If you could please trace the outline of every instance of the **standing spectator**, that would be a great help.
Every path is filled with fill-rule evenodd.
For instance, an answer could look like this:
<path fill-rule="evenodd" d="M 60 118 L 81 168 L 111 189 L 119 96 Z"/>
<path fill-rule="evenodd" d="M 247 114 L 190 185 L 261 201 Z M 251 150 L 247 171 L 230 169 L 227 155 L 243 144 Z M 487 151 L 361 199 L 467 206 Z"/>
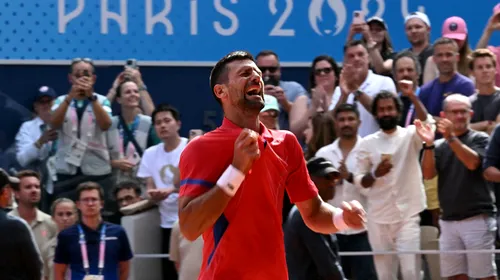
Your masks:
<path fill-rule="evenodd" d="M 51 212 L 52 218 L 56 225 L 59 232 L 69 227 L 74 225 L 78 219 L 78 215 L 76 206 L 74 202 L 66 198 L 61 198 L 54 201 L 51 207 Z M 53 261 L 56 247 L 57 247 L 57 236 L 55 236 L 47 242 L 41 250 L 41 253 L 44 264 L 44 280 L 55 280 L 54 269 L 54 265 Z M 68 268 L 66 279 L 70 279 L 70 271 Z"/>
<path fill-rule="evenodd" d="M 77 187 L 77 207 L 81 213 L 82 220 L 75 225 L 71 226 L 59 233 L 55 252 L 54 263 L 54 268 L 55 280 L 64 280 L 67 270 L 71 268 L 71 280 L 80 280 L 90 276 L 96 277 L 100 276 L 102 278 L 90 278 L 92 279 L 119 280 L 124 280 L 128 279 L 130 267 L 130 261 L 133 256 L 126 232 L 121 226 L 105 222 L 103 222 L 100 212 L 102 210 L 104 201 L 104 192 L 101 186 L 94 182 L 84 182 Z"/>
<path fill-rule="evenodd" d="M 485 155 L 485 149 L 488 142 L 488 134 L 469 129 L 470 121 L 472 114 L 470 101 L 468 97 L 458 94 L 452 94 L 445 99 L 437 128 L 444 138 L 437 140 L 434 144 L 434 134 L 427 125 L 419 130 L 425 144 L 422 166 L 423 175 L 426 179 L 430 179 L 438 175 L 439 200 L 442 211 L 440 223 L 441 233 L 439 239 L 439 249 L 445 251 L 462 250 L 493 250 L 495 245 L 496 221 L 494 215 L 496 211 L 493 199 L 493 193 L 490 187 L 484 180 L 481 162 Z M 496 269 L 494 253 L 489 254 L 441 254 L 440 259 L 441 276 L 456 279 L 468 279 L 466 276 L 477 279 L 496 279 Z"/>
<path fill-rule="evenodd" d="M 259 115 L 259 118 L 265 126 L 269 129 L 279 129 L 279 114 L 280 112 L 279 105 L 278 101 L 274 96 L 265 94 L 264 97 L 265 106 L 264 107 L 261 111 Z"/>
<path fill-rule="evenodd" d="M 496 198 L 495 203 L 497 210 L 497 230 L 500 223 L 500 214 L 498 213 L 498 209 L 500 209 L 500 145 L 500 125 L 497 125 L 494 130 L 489 141 L 483 163 L 483 174 L 485 179 L 492 184 L 493 190 Z M 500 236 L 500 230 L 499 232 L 499 238 Z"/>
<path fill-rule="evenodd" d="M 471 55 L 471 59 L 469 66 L 475 79 L 477 92 L 470 97 L 473 113 L 471 120 L 471 129 L 486 132 L 490 134 L 500 120 L 500 90 L 495 85 L 496 59 L 495 55 L 489 49 L 477 49 Z"/>
<path fill-rule="evenodd" d="M 334 234 L 323 234 L 313 231 L 307 227 L 296 206 L 294 206 L 289 216 L 284 229 L 284 236 L 287 266 L 289 273 L 289 280 L 329 279 L 332 280 L 345 280 L 340 261 L 338 244 Z M 340 173 L 334 167 L 332 163 L 323 158 L 317 157 L 313 157 L 307 161 L 307 168 L 312 180 L 318 189 L 320 197 L 325 201 L 332 199 L 335 194 L 335 187 L 340 177 Z"/>
<path fill-rule="evenodd" d="M 169 257 L 171 261 L 175 263 L 176 270 L 179 276 L 177 280 L 197 280 L 199 276 L 202 262 L 203 238 L 201 235 L 194 241 L 190 241 L 185 238 L 180 231 L 178 220 L 173 224 L 169 248 Z"/>
<path fill-rule="evenodd" d="M 7 214 L 6 211 L 0 211 L 0 278 L 7 280 L 35 280 L 42 279 L 42 260 L 34 237 L 27 223 L 21 219 Z M 10 176 L 2 169 L 0 169 L 0 195 L 1 197 L 5 187 L 15 185 L 19 183 L 19 179 Z"/>
<path fill-rule="evenodd" d="M 286 130 L 290 130 L 290 124 L 297 120 L 289 119 L 289 114 L 293 104 L 299 96 L 306 95 L 306 90 L 298 83 L 294 81 L 281 81 L 281 69 L 278 55 L 274 52 L 270 50 L 264 50 L 257 54 L 256 58 L 257 65 L 262 72 L 263 78 L 265 85 L 265 93 L 272 95 L 277 98 L 280 105 L 279 125 L 280 129 Z"/>
<path fill-rule="evenodd" d="M 433 59 L 437 66 L 440 75 L 435 79 L 421 87 L 421 92 L 419 96 L 422 102 L 430 114 L 435 117 L 439 117 L 443 105 L 443 101 L 450 93 L 460 93 L 464 95 L 469 96 L 475 92 L 475 88 L 473 82 L 468 78 L 457 72 L 457 66 L 459 55 L 457 43 L 453 40 L 448 38 L 439 38 L 434 44 L 434 48 Z"/>
<path fill-rule="evenodd" d="M 358 109 L 360 113 L 361 124 L 359 130 L 359 135 L 363 137 L 377 131 L 379 127 L 371 112 L 371 102 L 373 97 L 382 90 L 393 92 L 397 92 L 392 78 L 376 74 L 369 70 L 369 58 L 366 46 L 361 41 L 357 40 L 348 43 L 344 48 L 344 67 L 340 76 L 339 86 L 335 90 L 329 110 L 334 110 L 338 106 L 344 103 L 355 103 L 359 104 Z"/>
<path fill-rule="evenodd" d="M 398 96 L 390 92 L 382 91 L 373 100 L 373 113 L 380 125 L 380 131 L 365 137 L 359 145 L 358 154 L 358 163 L 354 179 L 355 184 L 367 189 L 367 229 L 370 243 L 374 251 L 415 251 L 420 249 L 420 213 L 426 208 L 425 201 L 425 196 L 419 160 L 420 152 L 422 148 L 422 140 L 413 124 L 405 128 L 397 126 L 402 110 L 402 103 Z M 403 280 L 415 280 L 420 276 L 420 262 L 415 254 L 399 254 L 396 259 L 391 255 L 374 255 L 374 261 L 378 276 L 380 280 L 396 279 L 397 267 L 398 262 Z M 414 102 L 419 120 L 428 121 L 432 120 L 410 86 L 402 91 Z"/>
<path fill-rule="evenodd" d="M 110 104 L 106 97 L 95 93 L 93 89 L 96 79 L 93 62 L 89 59 L 83 59 L 77 58 L 72 61 L 70 68 L 69 79 L 72 85 L 70 92 L 66 95 L 60 96 L 56 99 L 52 109 L 52 116 L 51 127 L 58 130 L 59 134 L 58 147 L 54 160 L 54 170 L 57 175 L 57 181 L 54 185 L 53 199 L 61 197 L 66 197 L 76 201 L 76 187 L 80 182 L 89 181 L 101 182 L 107 192 L 112 185 L 111 178 L 111 172 L 110 159 L 105 131 L 111 126 L 111 109 Z M 106 207 L 113 205 L 110 200 Z"/>
<path fill-rule="evenodd" d="M 306 160 L 312 158 L 320 148 L 329 144 L 336 140 L 336 136 L 334 120 L 332 116 L 329 112 L 316 112 L 309 121 L 306 130 L 304 131 L 306 148 L 305 151 L 305 156 Z"/>
<path fill-rule="evenodd" d="M 141 161 L 137 176 L 146 180 L 149 198 L 158 203 L 161 217 L 162 239 L 162 252 L 167 255 L 169 251 L 170 238 L 173 224 L 178 220 L 178 191 L 180 184 L 180 176 L 178 168 L 180 156 L 189 139 L 179 136 L 179 130 L 181 126 L 180 113 L 174 108 L 168 105 L 158 105 L 152 115 L 152 118 L 156 133 L 163 142 L 147 149 Z M 163 262 L 163 279 L 177 278 L 174 263 L 164 257 Z"/>
<path fill-rule="evenodd" d="M 341 176 L 341 182 L 335 186 L 335 196 L 328 202 L 336 207 L 340 207 L 343 201 L 357 200 L 365 207 L 366 203 L 365 191 L 354 185 L 353 184 L 353 173 L 356 169 L 357 157 L 357 149 L 362 139 L 358 134 L 358 129 L 360 124 L 359 113 L 355 105 L 349 104 L 341 104 L 334 113 L 335 125 L 336 130 L 340 137 L 332 143 L 323 147 L 316 152 L 316 157 L 322 157 L 332 162 L 339 171 Z M 348 279 L 369 280 L 377 279 L 377 277 L 372 256 L 350 256 L 341 258 L 341 262 L 344 273 Z M 340 231 L 336 235 L 340 252 L 371 251 L 366 229 L 360 230 L 350 230 Z"/>
<path fill-rule="evenodd" d="M 495 54 L 496 58 L 496 69 L 495 84 L 500 87 L 500 46 L 487 46 L 494 31 L 500 30 L 500 3 L 493 8 L 493 13 L 489 19 L 487 24 L 476 46 L 476 50 L 477 49 L 487 48 Z"/>
<path fill-rule="evenodd" d="M 15 197 L 19 205 L 8 214 L 24 219 L 29 224 L 34 234 L 39 250 L 41 250 L 52 238 L 56 236 L 57 228 L 50 216 L 39 210 L 37 206 L 41 198 L 41 189 L 40 176 L 37 172 L 30 170 L 25 170 L 17 173 L 17 178 L 19 178 L 19 184 L 12 185 L 14 191 Z"/>
<path fill-rule="evenodd" d="M 405 49 L 404 51 L 410 51 L 417 55 L 419 62 L 421 66 L 421 69 L 425 69 L 426 63 L 429 57 L 433 56 L 433 47 L 430 41 L 430 36 L 431 24 L 429 19 L 427 15 L 421 12 L 413 12 L 405 17 L 405 30 L 407 38 L 411 46 L 409 49 Z M 423 72 L 421 72 L 419 76 L 419 85 L 423 85 Z"/>

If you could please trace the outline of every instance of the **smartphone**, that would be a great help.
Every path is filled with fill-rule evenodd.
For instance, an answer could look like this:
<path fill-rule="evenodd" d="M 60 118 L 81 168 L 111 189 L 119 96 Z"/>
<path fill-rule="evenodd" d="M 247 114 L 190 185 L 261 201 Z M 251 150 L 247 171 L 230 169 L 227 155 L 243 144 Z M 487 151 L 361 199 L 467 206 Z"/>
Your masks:
<path fill-rule="evenodd" d="M 365 19 L 364 12 L 358 10 L 353 12 L 353 19 L 352 24 L 361 24 L 365 23 Z"/>
<path fill-rule="evenodd" d="M 189 132 L 189 139 L 192 139 L 198 136 L 202 136 L 204 134 L 203 130 L 199 129 L 191 129 Z"/>
<path fill-rule="evenodd" d="M 387 160 L 391 162 L 392 160 L 392 154 L 381 154 L 381 159 L 382 161 Z"/>
<path fill-rule="evenodd" d="M 265 85 L 269 85 L 278 86 L 279 84 L 279 80 L 275 78 L 276 77 L 271 75 L 269 76 L 264 76 L 263 81 L 264 79 L 264 83 Z"/>
<path fill-rule="evenodd" d="M 125 64 L 124 68 L 129 68 L 136 69 L 138 68 L 137 61 L 136 59 L 128 59 Z"/>

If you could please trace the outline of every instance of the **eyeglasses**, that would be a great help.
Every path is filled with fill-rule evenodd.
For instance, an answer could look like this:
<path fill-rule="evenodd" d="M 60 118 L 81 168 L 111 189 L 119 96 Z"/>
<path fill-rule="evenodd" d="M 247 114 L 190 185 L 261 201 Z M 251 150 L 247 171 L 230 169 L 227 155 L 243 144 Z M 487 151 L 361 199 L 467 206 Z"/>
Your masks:
<path fill-rule="evenodd" d="M 326 68 L 319 68 L 314 70 L 314 74 L 318 76 L 324 73 L 325 74 L 330 74 L 333 70 L 333 68 L 332 67 L 328 67 Z"/>
<path fill-rule="evenodd" d="M 263 72 L 261 73 L 265 73 L 267 71 L 271 72 L 269 73 L 274 73 L 280 68 L 277 66 L 272 66 L 268 67 L 259 67 L 259 69 Z"/>

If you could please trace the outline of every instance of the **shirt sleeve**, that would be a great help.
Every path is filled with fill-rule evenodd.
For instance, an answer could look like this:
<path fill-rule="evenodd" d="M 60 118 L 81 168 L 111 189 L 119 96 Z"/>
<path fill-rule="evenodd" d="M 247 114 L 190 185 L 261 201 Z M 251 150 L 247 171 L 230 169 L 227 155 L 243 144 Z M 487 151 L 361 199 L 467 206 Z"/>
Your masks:
<path fill-rule="evenodd" d="M 54 263 L 64 264 L 69 265 L 70 263 L 69 245 L 67 241 L 68 237 L 69 236 L 66 236 L 64 231 L 60 233 L 59 234 L 57 238 L 57 245 L 55 251 L 54 259 Z"/>
<path fill-rule="evenodd" d="M 179 248 L 181 236 L 180 234 L 179 225 L 177 221 L 173 226 L 170 238 L 169 257 L 169 259 L 173 262 L 179 262 L 180 260 L 180 253 Z"/>
<path fill-rule="evenodd" d="M 196 197 L 202 195 L 216 185 L 216 180 L 210 179 L 209 175 L 214 174 L 213 169 L 207 169 L 207 166 L 205 165 L 206 159 L 203 154 L 204 147 L 200 144 L 203 138 L 199 137 L 190 141 L 183 151 L 180 158 L 179 164 L 180 180 L 181 178 L 179 196 L 181 197 L 185 196 L 192 197 Z M 223 169 L 218 176 L 222 175 L 224 171 Z"/>
<path fill-rule="evenodd" d="M 54 100 L 53 106 L 52 104 L 51 110 L 53 111 L 57 110 L 57 109 L 64 100 L 66 96 L 67 95 L 63 95 L 58 97 Z"/>
<path fill-rule="evenodd" d="M 474 94 L 475 92 L 475 87 L 473 82 L 468 80 L 464 83 L 463 90 L 463 94 L 466 96 L 470 96 Z"/>
<path fill-rule="evenodd" d="M 371 153 L 368 148 L 369 145 L 368 145 L 367 141 L 363 140 L 362 141 L 359 146 L 356 153 L 357 157 L 357 161 L 356 168 L 353 173 L 354 175 L 354 182 L 356 186 L 361 187 L 362 187 L 361 182 L 363 177 L 367 174 L 371 172 L 373 165 L 372 161 L 371 160 Z M 372 188 L 367 188 L 368 191 Z"/>
<path fill-rule="evenodd" d="M 288 145 L 288 150 L 290 154 L 288 160 L 289 173 L 286 182 L 286 189 L 290 197 L 291 202 L 294 203 L 305 201 L 313 198 L 318 195 L 318 190 L 310 178 L 306 165 L 302 149 L 296 137 L 292 133 L 287 133 L 286 138 Z"/>
<path fill-rule="evenodd" d="M 486 133 L 482 132 L 477 132 L 477 134 L 473 139 L 471 144 L 469 147 L 479 155 L 481 162 L 484 160 L 489 139 L 488 135 Z M 477 169 L 482 169 L 482 165 L 481 165 L 477 167 L 479 168 Z"/>
<path fill-rule="evenodd" d="M 34 132 L 29 130 L 30 128 L 27 122 L 23 123 L 18 132 L 15 139 L 16 147 L 16 158 L 19 164 L 23 167 L 27 167 L 31 163 L 39 158 L 40 153 L 39 152 L 40 150 L 34 145 L 37 139 L 33 139 Z M 44 145 L 42 148 L 46 147 Z"/>
<path fill-rule="evenodd" d="M 494 130 L 491 137 L 490 141 L 487 147 L 483 162 L 483 169 L 488 169 L 486 168 L 493 167 L 500 168 L 500 125 L 497 125 Z"/>
<path fill-rule="evenodd" d="M 120 228 L 120 232 L 118 237 L 120 242 L 120 251 L 118 261 L 122 262 L 127 261 L 128 261 L 133 258 L 133 254 L 131 248 L 128 237 L 125 230 L 121 227 Z"/>
<path fill-rule="evenodd" d="M 104 98 L 101 104 L 104 110 L 107 112 L 110 117 L 112 117 L 112 110 L 110 101 L 106 98 Z"/>
<path fill-rule="evenodd" d="M 144 153 L 142 158 L 140 162 L 139 168 L 137 173 L 137 177 L 142 178 L 146 178 L 153 177 L 153 172 L 150 167 L 151 163 L 153 150 L 154 148 L 150 148 L 152 149 L 147 149 Z"/>

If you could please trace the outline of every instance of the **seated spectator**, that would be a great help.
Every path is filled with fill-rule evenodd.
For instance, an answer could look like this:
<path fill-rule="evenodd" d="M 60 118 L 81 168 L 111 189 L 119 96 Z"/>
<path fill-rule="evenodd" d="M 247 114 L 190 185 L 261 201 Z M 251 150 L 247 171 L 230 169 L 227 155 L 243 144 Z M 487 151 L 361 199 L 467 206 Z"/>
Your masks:
<path fill-rule="evenodd" d="M 199 276 L 202 262 L 203 238 L 201 235 L 194 241 L 190 241 L 185 238 L 180 231 L 178 221 L 173 224 L 170 242 L 169 259 L 175 263 L 178 275 L 178 280 L 197 280 Z"/>
<path fill-rule="evenodd" d="M 489 19 L 485 28 L 476 46 L 476 50 L 477 49 L 487 48 L 495 54 L 496 58 L 496 69 L 495 82 L 496 86 L 500 87 L 500 46 L 488 46 L 488 44 L 494 31 L 500 30 L 500 3 L 493 8 L 493 12 Z"/>
<path fill-rule="evenodd" d="M 156 202 L 142 197 L 142 190 L 138 182 L 134 181 L 123 181 L 115 187 L 114 192 L 114 196 L 117 202 L 120 209 L 121 214 L 126 215 L 130 215 L 145 211 L 152 208 L 156 205 Z"/>
<path fill-rule="evenodd" d="M 53 167 L 57 180 L 54 185 L 53 199 L 61 197 L 66 197 L 76 201 L 76 187 L 79 183 L 87 181 L 94 181 L 102 184 L 107 194 L 106 211 L 113 211 L 113 202 L 109 200 L 109 191 L 113 185 L 111 175 L 110 157 L 108 149 L 108 143 L 105 131 L 109 129 L 112 123 L 111 118 L 111 109 L 110 104 L 106 97 L 95 93 L 93 89 L 96 79 L 95 71 L 93 63 L 90 59 L 78 59 L 73 60 L 70 68 L 69 79 L 72 85 L 69 94 L 60 96 L 56 99 L 52 109 L 51 127 L 58 130 L 59 137 L 57 150 L 53 160 Z"/>
<path fill-rule="evenodd" d="M 273 129 L 278 130 L 279 128 L 279 113 L 280 113 L 278 100 L 274 97 L 275 96 L 265 94 L 264 97 L 265 106 L 264 107 L 261 111 L 259 115 L 259 120 L 269 129 Z"/>
<path fill-rule="evenodd" d="M 320 55 L 313 60 L 309 75 L 310 97 L 306 95 L 298 96 L 290 112 L 290 118 L 295 121 L 290 123 L 290 130 L 296 134 L 300 140 L 303 136 L 303 132 L 307 129 L 309 119 L 319 111 L 327 111 L 331 103 L 334 92 L 339 80 L 340 70 L 336 62 L 332 57 L 325 55 Z"/>
<path fill-rule="evenodd" d="M 74 202 L 66 198 L 61 198 L 54 201 L 51 208 L 51 212 L 52 218 L 56 225 L 59 232 L 75 224 L 78 219 L 78 215 L 76 206 Z M 55 236 L 47 242 L 41 250 L 41 255 L 44 262 L 44 280 L 55 280 L 53 259 L 57 245 L 57 236 Z M 68 270 L 67 277 L 66 279 L 70 279 L 70 270 Z"/>
<path fill-rule="evenodd" d="M 116 100 L 121 106 L 120 114 L 112 117 L 112 124 L 108 132 L 108 143 L 114 143 L 110 148 L 111 165 L 115 171 L 116 183 L 120 183 L 122 181 L 137 180 L 136 174 L 141 159 L 145 150 L 149 147 L 157 144 L 161 142 L 154 131 L 151 119 L 151 117 L 141 114 L 136 110 L 139 106 L 140 94 L 138 85 L 132 81 L 126 80 L 116 87 Z M 144 189 L 146 184 L 142 184 Z"/>
<path fill-rule="evenodd" d="M 439 117 L 439 115 L 443 106 L 443 100 L 451 93 L 460 93 L 464 95 L 469 96 L 475 92 L 475 88 L 472 80 L 457 72 L 457 68 L 459 55 L 459 51 L 457 43 L 453 40 L 448 38 L 439 38 L 434 44 L 433 59 L 437 66 L 439 72 L 439 76 L 430 82 L 422 85 L 419 97 L 429 113 L 430 114 L 435 117 Z"/>
<path fill-rule="evenodd" d="M 446 19 L 442 28 L 442 38 L 448 38 L 453 40 L 457 43 L 459 50 L 459 55 L 457 67 L 457 72 L 467 77 L 471 76 L 470 75 L 469 62 L 469 56 L 472 52 L 469 44 L 468 35 L 468 31 L 465 20 L 461 18 L 456 16 Z M 433 80 L 439 76 L 439 72 L 434 61 L 432 57 L 429 57 L 425 66 L 424 73 L 424 84 L 429 82 Z"/>
<path fill-rule="evenodd" d="M 45 188 L 42 191 L 42 197 L 40 207 L 43 211 L 48 211 L 50 207 L 48 196 L 52 193 L 53 182 L 47 169 L 47 161 L 49 157 L 55 154 L 56 148 L 55 140 L 57 139 L 57 130 L 50 127 L 51 113 L 51 108 L 57 95 L 55 91 L 51 88 L 46 86 L 42 86 L 38 90 L 33 106 L 35 114 L 35 118 L 22 124 L 16 136 L 16 157 L 18 162 L 23 169 L 29 169 L 37 171 L 41 175 L 41 179 Z"/>
<path fill-rule="evenodd" d="M 291 280 L 327 279 L 336 280 L 345 280 L 340 261 L 337 240 L 334 234 L 321 234 L 313 231 L 306 226 L 297 208 L 294 206 L 291 211 L 284 229 L 284 237 L 286 256 L 289 278 Z M 320 197 L 325 201 L 332 199 L 335 194 L 335 187 L 340 177 L 338 170 L 333 167 L 332 163 L 323 158 L 319 158 L 313 157 L 307 161 L 307 168 L 312 180 L 318 189 Z"/>

